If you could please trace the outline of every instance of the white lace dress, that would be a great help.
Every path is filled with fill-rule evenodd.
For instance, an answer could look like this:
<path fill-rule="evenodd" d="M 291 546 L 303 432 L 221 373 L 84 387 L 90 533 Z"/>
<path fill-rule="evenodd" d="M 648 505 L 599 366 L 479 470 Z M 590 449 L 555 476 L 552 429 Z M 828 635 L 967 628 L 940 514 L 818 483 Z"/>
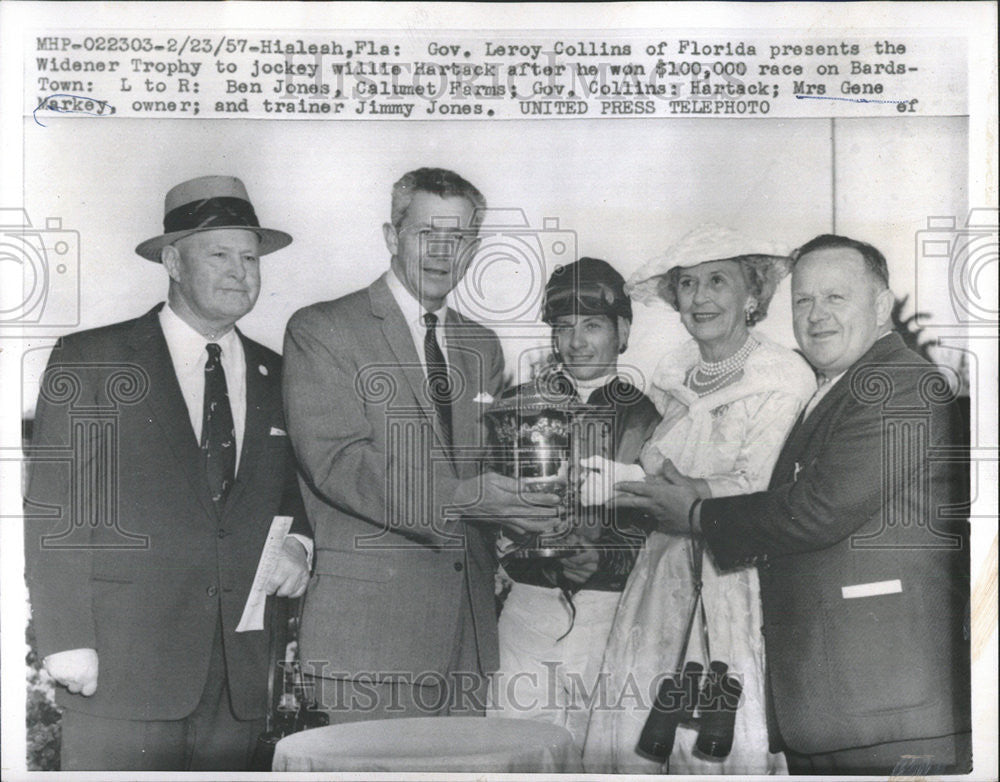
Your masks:
<path fill-rule="evenodd" d="M 756 336 L 761 344 L 748 357 L 741 380 L 700 398 L 684 385 L 685 374 L 698 360 L 698 346 L 692 340 L 664 358 L 655 373 L 650 395 L 665 418 L 643 449 L 641 460 L 647 473 L 658 473 L 664 459 L 668 457 L 682 474 L 706 480 L 714 497 L 735 495 L 764 490 L 787 433 L 816 387 L 813 372 L 798 354 Z M 602 689 L 594 699 L 584 748 L 584 766 L 591 773 L 659 773 L 662 766 L 637 754 L 635 748 L 662 675 L 676 670 L 693 597 L 689 538 L 653 533 L 641 552 L 621 598 L 604 657 Z M 769 753 L 764 702 L 764 653 L 758 577 L 755 567 L 719 574 L 707 553 L 704 557 L 703 580 L 712 659 L 728 663 L 730 672 L 742 677 L 743 695 L 737 713 L 733 749 L 724 761 L 700 759 L 693 754 L 697 732 L 684 726 L 678 728 L 669 766 L 670 773 L 707 774 L 753 774 L 788 773 L 783 755 Z M 687 660 L 703 662 L 700 625 L 696 620 L 686 655 Z"/>

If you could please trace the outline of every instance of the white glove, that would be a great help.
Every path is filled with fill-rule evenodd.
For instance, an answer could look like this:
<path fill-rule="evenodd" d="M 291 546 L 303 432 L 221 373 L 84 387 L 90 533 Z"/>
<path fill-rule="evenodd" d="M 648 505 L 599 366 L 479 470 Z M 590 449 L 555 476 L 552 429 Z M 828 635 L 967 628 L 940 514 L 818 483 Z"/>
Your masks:
<path fill-rule="evenodd" d="M 44 658 L 43 662 L 45 669 L 50 676 L 60 684 L 65 685 L 70 692 L 90 696 L 94 694 L 97 688 L 99 663 L 97 651 L 91 648 L 80 648 L 51 654 Z"/>
<path fill-rule="evenodd" d="M 641 481 L 645 479 L 645 473 L 641 465 L 619 463 L 600 456 L 591 456 L 580 461 L 583 477 L 579 494 L 581 504 L 585 506 L 602 505 L 607 504 L 614 496 L 614 486 L 617 482 L 632 481 Z"/>

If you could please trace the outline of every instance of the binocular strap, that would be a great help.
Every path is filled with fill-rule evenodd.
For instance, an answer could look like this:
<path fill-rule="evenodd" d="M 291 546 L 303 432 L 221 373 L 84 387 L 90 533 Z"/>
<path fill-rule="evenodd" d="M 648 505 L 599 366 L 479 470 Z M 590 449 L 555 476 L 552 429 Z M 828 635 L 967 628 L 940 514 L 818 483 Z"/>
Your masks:
<path fill-rule="evenodd" d="M 702 580 L 703 560 L 705 544 L 704 539 L 693 537 L 690 540 L 691 569 L 694 589 L 694 596 L 688 621 L 686 627 L 683 644 L 674 670 L 681 671 L 686 660 L 688 646 L 696 617 L 700 614 L 703 646 L 706 670 L 711 659 L 711 655 L 707 617 L 703 596 L 703 584 Z"/>

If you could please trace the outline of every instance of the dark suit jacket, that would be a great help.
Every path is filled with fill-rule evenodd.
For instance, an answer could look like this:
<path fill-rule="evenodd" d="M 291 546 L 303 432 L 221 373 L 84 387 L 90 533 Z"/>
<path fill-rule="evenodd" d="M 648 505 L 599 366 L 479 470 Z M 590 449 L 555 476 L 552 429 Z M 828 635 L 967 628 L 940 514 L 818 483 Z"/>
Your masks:
<path fill-rule="evenodd" d="M 493 332 L 449 310 L 444 326 L 449 368 L 457 385 L 452 408 L 455 461 L 445 451 L 421 363 L 403 316 L 383 277 L 368 287 L 337 300 L 318 303 L 297 312 L 288 323 L 285 344 L 285 402 L 289 431 L 303 474 L 303 495 L 316 535 L 316 569 L 306 599 L 300 638 L 303 660 L 316 665 L 315 672 L 333 678 L 355 678 L 365 674 L 445 672 L 455 637 L 462 590 L 469 591 L 482 670 L 498 667 L 494 600 L 494 537 L 448 512 L 459 478 L 475 475 L 482 465 L 474 453 L 484 445 L 482 414 L 486 395 L 498 395 L 502 379 L 503 359 L 498 339 Z M 462 461 L 462 448 L 473 451 L 470 460 Z"/>
<path fill-rule="evenodd" d="M 884 336 L 840 379 L 805 420 L 792 429 L 776 465 L 768 492 L 705 501 L 701 513 L 703 530 L 715 559 L 723 568 L 758 563 L 773 714 L 784 746 L 798 753 L 813 754 L 885 742 L 941 736 L 969 729 L 969 647 L 965 612 L 969 595 L 968 529 L 965 487 L 958 484 L 949 446 L 957 441 L 950 418 L 950 393 L 939 373 L 905 346 L 898 334 Z"/>
<path fill-rule="evenodd" d="M 195 708 L 203 689 L 217 623 L 222 622 L 227 671 L 234 711 L 241 718 L 261 717 L 266 707 L 268 631 L 235 633 L 273 516 L 294 515 L 293 531 L 310 535 L 302 508 L 280 399 L 281 363 L 279 355 L 240 335 L 246 356 L 247 415 L 237 478 L 221 516 L 216 510 L 205 479 L 201 455 L 158 319 L 159 305 L 141 318 L 62 337 L 49 360 L 36 413 L 30 478 L 26 501 L 26 566 L 39 655 L 79 648 L 95 648 L 99 657 L 98 690 L 89 698 L 59 690 L 59 702 L 67 708 L 113 718 L 160 720 L 184 718 Z"/>

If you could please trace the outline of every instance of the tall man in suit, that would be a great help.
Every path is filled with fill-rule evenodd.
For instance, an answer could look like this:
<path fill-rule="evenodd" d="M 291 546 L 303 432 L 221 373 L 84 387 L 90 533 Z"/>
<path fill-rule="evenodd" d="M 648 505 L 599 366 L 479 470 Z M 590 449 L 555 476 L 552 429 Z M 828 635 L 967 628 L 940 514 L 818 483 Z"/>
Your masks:
<path fill-rule="evenodd" d="M 965 612 L 969 593 L 968 529 L 964 515 L 966 487 L 960 485 L 947 448 L 957 441 L 950 415 L 948 386 L 936 369 L 906 347 L 891 326 L 892 297 L 885 258 L 871 245 L 840 236 L 822 235 L 802 246 L 793 257 L 792 298 L 796 340 L 819 376 L 819 388 L 785 443 L 766 492 L 699 501 L 688 479 L 668 464 L 661 481 L 621 484 L 622 504 L 644 507 L 659 518 L 664 532 L 702 534 L 717 563 L 724 568 L 759 567 L 768 671 L 772 750 L 785 750 L 792 774 L 889 774 L 919 765 L 936 773 L 968 771 L 970 760 L 969 646 Z"/>
<path fill-rule="evenodd" d="M 463 277 L 474 254 L 485 200 L 475 187 L 452 171 L 425 167 L 405 174 L 392 189 L 391 220 L 382 227 L 391 267 L 371 285 L 339 299 L 315 304 L 296 313 L 288 324 L 285 345 L 285 402 L 289 431 L 303 474 L 303 495 L 316 535 L 316 569 L 305 604 L 300 640 L 303 664 L 316 674 L 322 702 L 334 722 L 429 714 L 479 714 L 485 710 L 486 675 L 498 666 L 494 584 L 494 523 L 502 519 L 525 531 L 543 531 L 553 526 L 557 497 L 545 493 L 522 499 L 513 480 L 482 470 L 483 410 L 500 391 L 504 360 L 496 334 L 447 307 L 446 298 Z"/>
<path fill-rule="evenodd" d="M 163 234 L 137 246 L 138 255 L 162 264 L 169 277 L 168 300 L 139 318 L 62 337 L 49 362 L 38 402 L 26 515 L 26 565 L 38 651 L 49 674 L 61 685 L 63 770 L 238 770 L 246 768 L 267 707 L 268 627 L 277 606 L 269 598 L 263 628 L 236 632 L 274 516 L 293 516 L 292 533 L 282 542 L 266 592 L 281 597 L 300 597 L 308 581 L 307 551 L 312 545 L 301 502 L 280 399 L 281 357 L 235 330 L 234 323 L 253 308 L 260 289 L 260 256 L 290 244 L 288 234 L 260 227 L 242 183 L 233 177 L 210 176 L 184 182 L 167 193 Z"/>

